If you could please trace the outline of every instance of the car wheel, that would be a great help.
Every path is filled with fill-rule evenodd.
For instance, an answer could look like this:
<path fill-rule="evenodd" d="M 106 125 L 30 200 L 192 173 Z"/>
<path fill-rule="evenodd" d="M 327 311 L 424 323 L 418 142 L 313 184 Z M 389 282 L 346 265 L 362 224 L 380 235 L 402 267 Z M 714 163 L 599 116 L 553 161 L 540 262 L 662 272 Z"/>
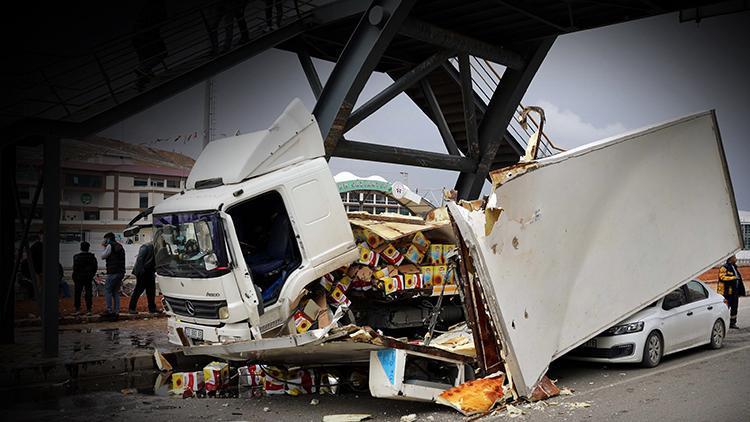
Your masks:
<path fill-rule="evenodd" d="M 663 357 L 664 345 L 661 335 L 657 332 L 653 330 L 648 336 L 645 342 L 642 361 L 642 365 L 646 367 L 654 367 L 658 365 Z"/>
<path fill-rule="evenodd" d="M 719 349 L 723 346 L 723 342 L 725 335 L 725 327 L 723 322 L 721 319 L 717 319 L 714 324 L 711 332 L 710 343 L 710 349 Z"/>

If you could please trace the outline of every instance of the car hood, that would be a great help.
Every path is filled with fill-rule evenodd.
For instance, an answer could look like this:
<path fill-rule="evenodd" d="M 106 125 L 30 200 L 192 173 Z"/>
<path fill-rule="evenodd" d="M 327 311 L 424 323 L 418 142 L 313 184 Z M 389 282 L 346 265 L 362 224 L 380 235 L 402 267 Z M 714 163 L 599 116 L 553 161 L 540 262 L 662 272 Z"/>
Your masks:
<path fill-rule="evenodd" d="M 622 320 L 615 325 L 620 325 L 640 321 L 642 321 L 658 314 L 661 309 L 660 303 L 655 306 L 650 306 L 641 310 Z"/>

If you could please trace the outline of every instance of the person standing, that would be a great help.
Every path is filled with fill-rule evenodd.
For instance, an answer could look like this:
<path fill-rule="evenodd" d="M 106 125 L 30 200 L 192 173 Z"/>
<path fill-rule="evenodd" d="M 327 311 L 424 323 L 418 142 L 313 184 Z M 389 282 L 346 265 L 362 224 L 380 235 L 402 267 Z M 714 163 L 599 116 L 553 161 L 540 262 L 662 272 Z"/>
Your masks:
<path fill-rule="evenodd" d="M 154 249 L 152 241 L 142 245 L 139 250 L 132 272 L 136 277 L 136 285 L 130 299 L 129 308 L 129 314 L 137 314 L 137 303 L 141 295 L 145 289 L 149 313 L 157 313 L 155 301 L 155 268 Z"/>
<path fill-rule="evenodd" d="M 101 258 L 106 261 L 106 267 L 107 277 L 105 285 L 105 298 L 106 310 L 103 316 L 111 316 L 115 317 L 119 314 L 120 304 L 120 289 L 125 273 L 125 251 L 123 246 L 115 240 L 115 235 L 111 232 L 104 234 L 104 240 L 102 244 L 105 248 L 104 252 L 102 253 Z"/>
<path fill-rule="evenodd" d="M 73 267 L 72 278 L 74 282 L 74 290 L 75 294 L 74 299 L 75 315 L 80 315 L 81 307 L 81 295 L 84 291 L 87 315 L 92 315 L 92 281 L 96 274 L 98 267 L 98 262 L 94 254 L 89 251 L 91 245 L 87 242 L 83 241 L 80 245 L 80 253 L 73 256 Z"/>
<path fill-rule="evenodd" d="M 727 259 L 726 263 L 719 269 L 719 281 L 717 285 L 717 292 L 724 296 L 730 309 L 730 327 L 735 329 L 740 328 L 736 325 L 737 317 L 739 296 L 745 296 L 745 289 L 741 274 L 736 264 L 737 260 L 735 254 Z"/>

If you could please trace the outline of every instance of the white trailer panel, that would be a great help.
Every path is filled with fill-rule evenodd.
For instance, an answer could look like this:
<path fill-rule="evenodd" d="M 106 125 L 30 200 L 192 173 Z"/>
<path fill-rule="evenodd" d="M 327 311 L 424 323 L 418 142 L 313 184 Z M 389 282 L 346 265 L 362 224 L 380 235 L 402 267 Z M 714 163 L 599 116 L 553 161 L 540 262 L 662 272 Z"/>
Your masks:
<path fill-rule="evenodd" d="M 490 314 L 501 333 L 508 372 L 519 394 L 526 396 L 545 373 L 551 361 L 729 256 L 742 246 L 736 207 L 714 112 L 705 112 L 621 136 L 607 139 L 528 164 L 501 170 L 494 174 L 494 180 L 503 183 L 496 187 L 488 205 L 504 208 L 489 234 L 485 235 L 485 212 L 472 212 L 451 203 L 449 208 L 473 257 L 479 279 L 489 302 Z"/>

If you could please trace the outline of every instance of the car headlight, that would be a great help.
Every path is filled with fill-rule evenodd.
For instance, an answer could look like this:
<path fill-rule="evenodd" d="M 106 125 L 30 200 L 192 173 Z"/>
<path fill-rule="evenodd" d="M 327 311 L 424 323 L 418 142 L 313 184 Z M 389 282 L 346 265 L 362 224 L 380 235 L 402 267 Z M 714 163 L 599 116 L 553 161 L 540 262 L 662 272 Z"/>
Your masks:
<path fill-rule="evenodd" d="M 228 307 L 224 306 L 225 307 L 221 307 L 218 309 L 218 313 L 219 319 L 227 319 L 229 318 L 229 314 Z"/>
<path fill-rule="evenodd" d="M 642 321 L 638 321 L 638 322 L 614 326 L 605 331 L 604 334 L 605 335 L 613 336 L 618 335 L 628 334 L 642 331 L 644 327 L 644 323 Z"/>

